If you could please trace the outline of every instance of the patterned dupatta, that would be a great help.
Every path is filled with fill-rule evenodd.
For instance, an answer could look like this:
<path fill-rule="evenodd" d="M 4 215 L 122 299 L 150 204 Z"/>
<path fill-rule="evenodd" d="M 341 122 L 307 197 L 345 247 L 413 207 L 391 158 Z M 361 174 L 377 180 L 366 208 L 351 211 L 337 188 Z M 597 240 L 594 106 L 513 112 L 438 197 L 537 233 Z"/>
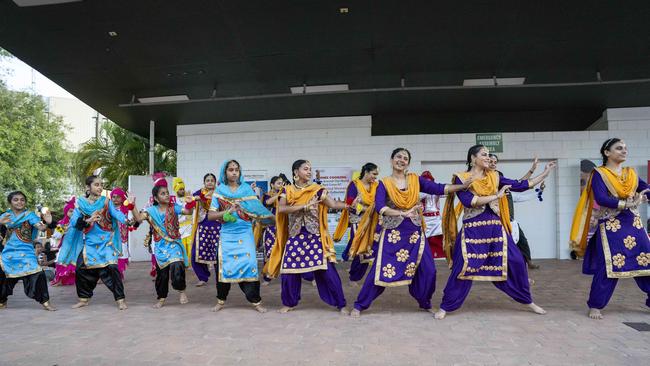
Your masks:
<path fill-rule="evenodd" d="M 630 167 L 623 168 L 620 176 L 606 167 L 602 166 L 594 169 L 588 180 L 587 184 L 580 197 L 574 213 L 570 235 L 570 246 L 579 256 L 583 256 L 585 252 L 587 244 L 587 238 L 589 230 L 589 225 L 594 204 L 594 194 L 592 188 L 592 179 L 595 174 L 599 174 L 612 196 L 616 197 L 620 200 L 625 200 L 634 196 L 638 187 L 638 176 L 635 170 Z"/>
<path fill-rule="evenodd" d="M 70 264 L 75 265 L 78 257 L 83 249 L 84 243 L 84 234 L 90 231 L 94 225 L 99 225 L 100 229 L 111 232 L 111 239 L 113 243 L 113 247 L 120 253 L 122 252 L 121 239 L 117 220 L 111 216 L 108 205 L 113 203 L 107 197 L 101 196 L 96 202 L 90 202 L 86 197 L 79 198 L 76 202 L 75 213 L 72 217 L 77 217 L 92 216 L 94 212 L 99 212 L 102 218 L 101 222 L 91 224 L 91 226 L 82 232 L 75 227 L 76 222 L 73 222 L 69 227 L 63 240 L 57 259 L 57 263 L 64 265 Z"/>

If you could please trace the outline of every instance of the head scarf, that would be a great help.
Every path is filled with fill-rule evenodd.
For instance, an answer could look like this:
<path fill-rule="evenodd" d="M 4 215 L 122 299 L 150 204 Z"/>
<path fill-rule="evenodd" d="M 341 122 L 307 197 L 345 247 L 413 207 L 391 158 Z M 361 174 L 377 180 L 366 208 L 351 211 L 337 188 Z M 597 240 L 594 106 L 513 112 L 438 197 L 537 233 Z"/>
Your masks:
<path fill-rule="evenodd" d="M 75 208 L 75 203 L 76 199 L 73 195 L 69 201 L 67 201 L 63 209 L 63 218 L 57 224 L 63 226 L 68 224 L 70 220 L 68 216 L 68 212 L 73 209 Z"/>
<path fill-rule="evenodd" d="M 174 192 L 178 192 L 181 189 L 185 189 L 185 184 L 181 177 L 175 177 L 173 180 L 172 185 Z"/>
<path fill-rule="evenodd" d="M 215 188 L 214 198 L 232 203 L 237 202 L 244 214 L 254 219 L 261 220 L 271 219 L 274 215 L 265 207 L 256 195 L 251 186 L 244 181 L 243 172 L 240 165 L 240 174 L 238 182 L 239 186 L 235 192 L 231 191 L 227 180 L 226 173 L 227 165 L 231 160 L 227 160 L 222 165 L 219 172 L 219 185 Z"/>

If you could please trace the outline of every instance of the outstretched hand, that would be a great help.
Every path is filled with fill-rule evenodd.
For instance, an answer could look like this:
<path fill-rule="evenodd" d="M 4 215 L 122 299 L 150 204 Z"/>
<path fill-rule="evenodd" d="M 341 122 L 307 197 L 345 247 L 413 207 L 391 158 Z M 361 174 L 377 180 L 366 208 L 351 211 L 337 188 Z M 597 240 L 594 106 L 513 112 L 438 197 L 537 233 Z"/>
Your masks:
<path fill-rule="evenodd" d="M 504 185 L 499 191 L 497 194 L 497 198 L 501 198 L 507 193 L 508 193 L 511 187 L 511 185 Z"/>

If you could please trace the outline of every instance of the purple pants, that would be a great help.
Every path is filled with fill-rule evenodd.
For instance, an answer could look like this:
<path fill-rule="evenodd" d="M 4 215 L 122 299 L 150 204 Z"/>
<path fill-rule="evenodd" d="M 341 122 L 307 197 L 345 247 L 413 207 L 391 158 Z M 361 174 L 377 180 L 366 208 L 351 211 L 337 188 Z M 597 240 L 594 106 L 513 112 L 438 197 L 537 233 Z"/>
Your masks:
<path fill-rule="evenodd" d="M 431 299 L 435 291 L 436 271 L 435 264 L 431 252 L 428 248 L 424 248 L 423 254 L 419 265 L 409 287 L 409 292 L 422 309 L 431 309 Z M 377 261 L 375 260 L 365 281 L 354 305 L 354 308 L 360 311 L 366 310 L 376 298 L 384 292 L 385 287 L 375 285 L 374 280 Z"/>
<path fill-rule="evenodd" d="M 523 256 L 517 246 L 509 240 L 507 252 L 507 264 L 508 268 L 506 281 L 494 281 L 493 284 L 499 289 L 504 292 L 514 300 L 523 304 L 529 304 L 533 302 L 528 281 L 527 266 Z M 440 308 L 448 312 L 454 311 L 460 308 L 470 292 L 473 280 L 463 280 L 457 278 L 461 272 L 464 264 L 459 239 L 456 243 L 454 250 L 452 270 L 445 288 L 442 302 Z"/>
<path fill-rule="evenodd" d="M 362 263 L 357 255 L 356 255 L 351 264 L 349 272 L 349 280 L 355 282 L 360 281 L 363 277 L 368 269 L 369 265 L 368 263 Z"/>
<path fill-rule="evenodd" d="M 606 307 L 614 291 L 618 281 L 616 278 L 608 278 L 606 272 L 605 264 L 603 263 L 599 270 L 594 274 L 591 286 L 591 289 L 587 303 L 589 308 L 602 309 Z M 643 276 L 639 277 L 634 277 L 638 287 L 647 294 L 646 302 L 646 306 L 650 307 L 650 276 Z"/>
<path fill-rule="evenodd" d="M 194 272 L 197 277 L 200 281 L 207 282 L 211 274 L 209 269 L 210 265 L 202 263 L 197 263 L 195 260 L 195 256 L 196 250 L 195 252 L 196 239 L 192 246 L 192 252 L 190 256 L 191 258 L 191 265 Z"/>
<path fill-rule="evenodd" d="M 320 298 L 329 305 L 334 306 L 340 309 L 345 307 L 346 303 L 340 278 L 334 264 L 329 261 L 327 270 L 318 270 L 311 272 L 316 282 Z M 293 307 L 297 306 L 300 300 L 302 280 L 305 274 L 281 274 L 281 298 L 284 306 Z"/>

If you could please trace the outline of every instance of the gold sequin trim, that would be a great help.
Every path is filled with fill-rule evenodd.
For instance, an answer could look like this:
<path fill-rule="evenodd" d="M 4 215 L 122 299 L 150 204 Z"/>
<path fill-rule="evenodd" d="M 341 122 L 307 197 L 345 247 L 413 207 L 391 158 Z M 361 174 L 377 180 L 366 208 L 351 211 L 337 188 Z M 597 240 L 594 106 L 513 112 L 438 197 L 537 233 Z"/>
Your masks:
<path fill-rule="evenodd" d="M 466 223 L 464 225 L 465 228 L 469 228 L 476 227 L 494 225 L 501 225 L 501 221 L 499 220 L 485 220 L 483 221 L 478 221 Z"/>
<path fill-rule="evenodd" d="M 502 237 L 497 237 L 493 238 L 487 238 L 473 239 L 467 238 L 465 239 L 465 243 L 472 244 L 487 244 L 499 242 L 503 242 L 504 238 Z"/>
<path fill-rule="evenodd" d="M 501 257 L 505 254 L 504 253 L 500 251 L 498 252 L 491 252 L 479 254 L 480 253 L 468 253 L 467 256 L 468 258 L 479 259 L 485 259 L 489 257 Z"/>

